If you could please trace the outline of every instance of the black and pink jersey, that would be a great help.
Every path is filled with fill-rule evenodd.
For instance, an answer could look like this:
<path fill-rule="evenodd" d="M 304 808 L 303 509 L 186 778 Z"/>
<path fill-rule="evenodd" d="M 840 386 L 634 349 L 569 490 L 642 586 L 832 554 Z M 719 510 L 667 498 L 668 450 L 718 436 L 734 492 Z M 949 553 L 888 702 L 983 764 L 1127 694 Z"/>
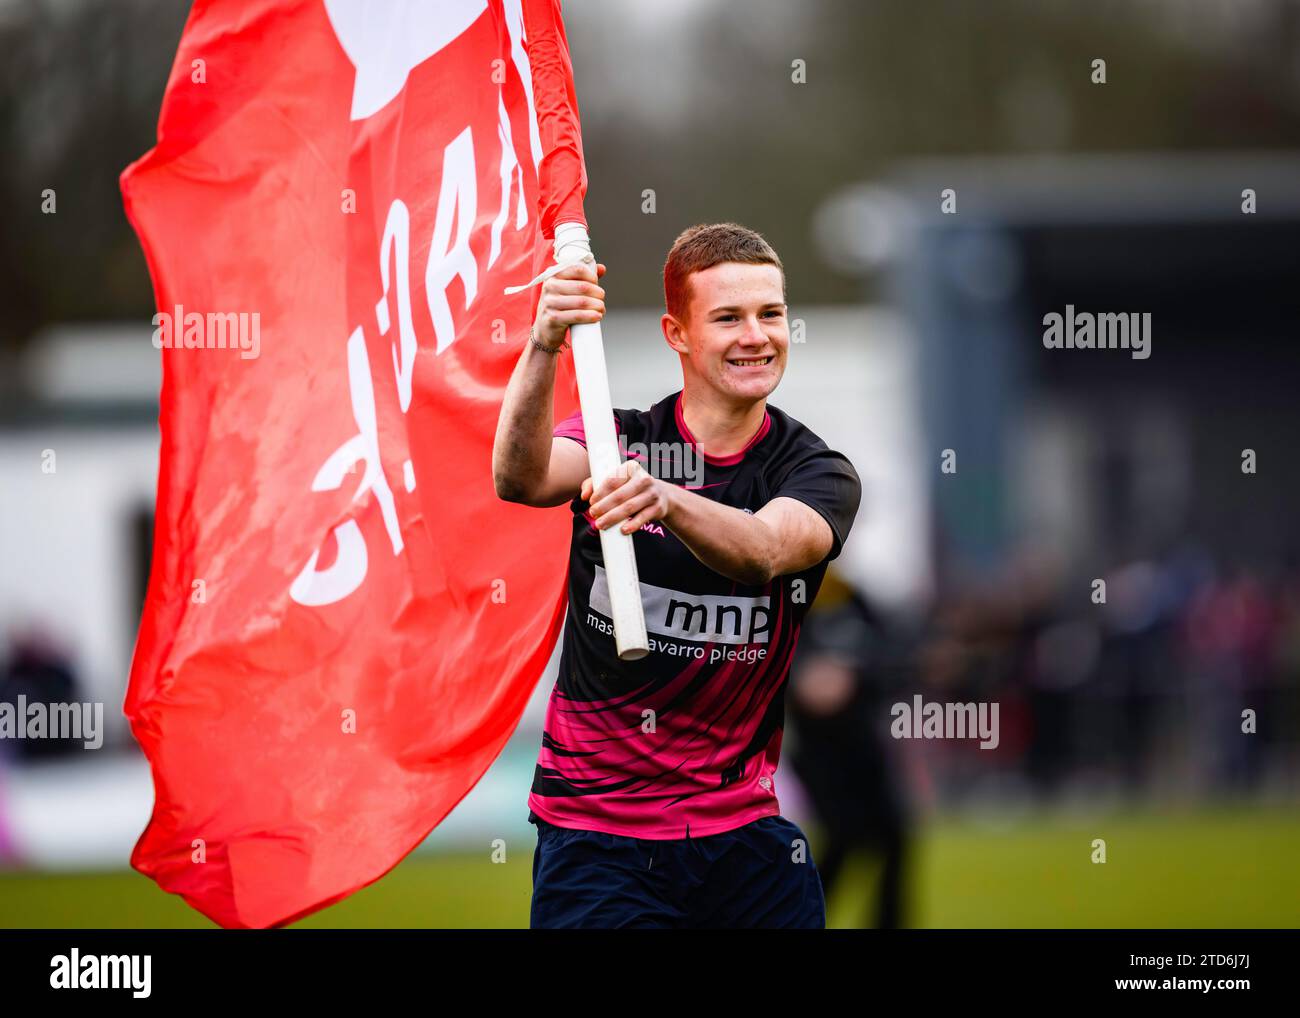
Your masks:
<path fill-rule="evenodd" d="M 660 521 L 649 522 L 633 535 L 651 653 L 636 662 L 618 659 L 599 540 L 585 501 L 574 499 L 567 609 L 558 679 L 550 697 L 529 806 L 540 818 L 557 826 L 658 840 L 723 832 L 780 812 L 774 781 L 783 732 L 785 686 L 802 619 L 817 593 L 829 561 L 839 554 L 860 505 L 861 483 L 851 463 L 800 423 L 769 403 L 762 425 L 743 450 L 726 458 L 701 455 L 683 419 L 679 390 L 646 411 L 615 409 L 615 423 L 628 458 L 637 458 L 650 473 L 723 504 L 754 513 L 775 497 L 788 496 L 810 505 L 828 521 L 834 542 L 827 559 L 803 572 L 776 577 L 765 585 L 738 584 L 707 567 Z M 556 426 L 553 433 L 586 444 L 580 412 Z"/>

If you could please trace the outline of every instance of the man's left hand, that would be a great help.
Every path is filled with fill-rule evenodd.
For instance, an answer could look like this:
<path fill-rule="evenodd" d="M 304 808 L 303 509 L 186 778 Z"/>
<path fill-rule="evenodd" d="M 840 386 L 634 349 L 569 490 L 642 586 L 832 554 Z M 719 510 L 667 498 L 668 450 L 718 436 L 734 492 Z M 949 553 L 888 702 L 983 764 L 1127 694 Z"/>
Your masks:
<path fill-rule="evenodd" d="M 632 533 L 647 522 L 664 519 L 670 511 L 674 486 L 654 477 L 634 460 L 627 460 L 594 490 L 590 476 L 583 481 L 580 498 L 591 503 L 589 509 L 598 529 L 604 529 L 621 523 L 620 530 L 624 533 Z"/>

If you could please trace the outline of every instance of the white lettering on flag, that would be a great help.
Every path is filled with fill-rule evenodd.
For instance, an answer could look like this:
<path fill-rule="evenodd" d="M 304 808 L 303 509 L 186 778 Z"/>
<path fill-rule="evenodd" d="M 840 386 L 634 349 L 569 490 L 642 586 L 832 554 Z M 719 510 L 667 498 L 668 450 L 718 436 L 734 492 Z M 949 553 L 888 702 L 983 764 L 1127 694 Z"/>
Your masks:
<path fill-rule="evenodd" d="M 452 279 L 459 276 L 464 288 L 464 305 L 467 310 L 477 295 L 478 268 L 468 241 L 477 215 L 477 188 L 475 155 L 471 128 L 467 126 L 445 149 L 440 191 L 425 276 L 426 298 L 436 337 L 436 352 L 440 354 L 455 341 L 456 335 L 446 290 Z M 456 236 L 453 243 L 450 232 L 453 220 L 456 224 Z"/>

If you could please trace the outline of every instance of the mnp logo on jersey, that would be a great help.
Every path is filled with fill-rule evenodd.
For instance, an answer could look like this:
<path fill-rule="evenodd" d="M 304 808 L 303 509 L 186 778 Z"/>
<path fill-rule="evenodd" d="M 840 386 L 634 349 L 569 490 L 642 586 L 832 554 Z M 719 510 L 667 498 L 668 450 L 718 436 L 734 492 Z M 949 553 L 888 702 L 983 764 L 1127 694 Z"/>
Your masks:
<path fill-rule="evenodd" d="M 558 159 L 549 158 L 546 88 L 572 97 L 571 71 L 556 0 L 375 0 L 197 0 L 187 23 L 162 105 L 156 146 L 122 174 L 124 201 L 147 257 L 160 310 L 259 316 L 259 356 L 229 357 L 182 345 L 163 352 L 160 470 L 154 562 L 124 710 L 152 766 L 157 801 L 131 864 L 225 927 L 279 926 L 339 899 L 391 870 L 467 793 L 500 752 L 549 656 L 563 618 L 568 514 L 546 515 L 540 542 L 531 511 L 496 499 L 489 461 L 503 391 L 535 311 L 537 288 L 507 298 L 503 291 L 550 264 L 555 221 L 580 214 L 586 179 L 574 126 Z M 569 360 L 559 379 L 560 404 L 577 405 Z"/>

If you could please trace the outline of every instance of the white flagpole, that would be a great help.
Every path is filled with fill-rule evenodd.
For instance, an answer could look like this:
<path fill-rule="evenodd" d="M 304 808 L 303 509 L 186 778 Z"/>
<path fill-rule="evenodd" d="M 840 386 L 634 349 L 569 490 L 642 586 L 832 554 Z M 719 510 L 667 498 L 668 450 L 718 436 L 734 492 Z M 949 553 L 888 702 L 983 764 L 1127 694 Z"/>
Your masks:
<path fill-rule="evenodd" d="M 600 322 L 576 324 L 569 328 L 593 488 L 618 468 L 622 461 L 616 438 Z M 614 526 L 599 531 L 615 632 L 616 646 L 620 659 L 628 661 L 637 660 L 647 655 L 649 647 L 632 537 Z M 562 223 L 555 228 L 555 248 L 557 265 L 590 259 L 594 265 L 587 229 L 581 223 Z"/>

